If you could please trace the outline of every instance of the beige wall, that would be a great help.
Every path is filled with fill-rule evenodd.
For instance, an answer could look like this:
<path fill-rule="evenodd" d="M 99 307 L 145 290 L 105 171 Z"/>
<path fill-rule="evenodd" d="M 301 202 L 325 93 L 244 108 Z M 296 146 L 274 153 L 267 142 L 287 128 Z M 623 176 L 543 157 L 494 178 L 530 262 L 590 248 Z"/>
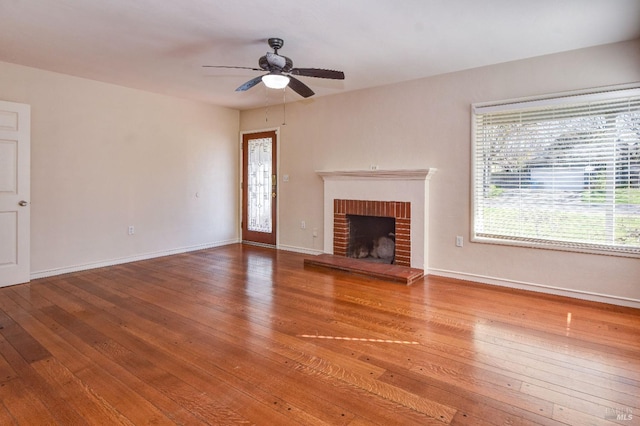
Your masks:
<path fill-rule="evenodd" d="M 0 100 L 30 104 L 32 111 L 31 170 L 31 276 L 38 276 L 226 243 L 238 240 L 238 111 L 0 62 Z M 127 235 L 128 225 L 135 225 L 135 235 Z"/>
<path fill-rule="evenodd" d="M 280 175 L 289 174 L 289 182 L 280 181 L 279 244 L 284 248 L 302 251 L 322 251 L 323 201 L 322 180 L 315 174 L 315 170 L 368 169 L 373 163 L 383 169 L 436 167 L 438 171 L 431 181 L 429 263 L 429 273 L 510 286 L 535 289 L 593 299 L 640 306 L 640 260 L 636 259 L 470 243 L 470 107 L 471 103 L 523 97 L 640 81 L 640 41 L 626 42 L 491 66 L 378 88 L 307 100 L 286 106 L 286 126 L 281 126 L 280 155 Z M 241 112 L 240 131 L 252 131 L 282 123 L 282 107 L 271 106 L 266 124 L 264 108 Z M 465 236 L 464 248 L 455 247 L 455 235 Z M 317 239 L 312 236 L 313 228 L 319 228 Z M 300 229 L 300 220 L 306 220 L 306 229 Z"/>

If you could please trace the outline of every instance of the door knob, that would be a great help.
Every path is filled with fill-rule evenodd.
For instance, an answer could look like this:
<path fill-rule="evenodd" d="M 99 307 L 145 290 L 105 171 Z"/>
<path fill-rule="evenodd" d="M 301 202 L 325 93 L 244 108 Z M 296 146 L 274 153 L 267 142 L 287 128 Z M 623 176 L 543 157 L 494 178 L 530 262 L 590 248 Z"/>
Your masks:
<path fill-rule="evenodd" d="M 23 200 L 18 203 L 18 205 L 23 207 L 28 205 L 28 202 Z"/>

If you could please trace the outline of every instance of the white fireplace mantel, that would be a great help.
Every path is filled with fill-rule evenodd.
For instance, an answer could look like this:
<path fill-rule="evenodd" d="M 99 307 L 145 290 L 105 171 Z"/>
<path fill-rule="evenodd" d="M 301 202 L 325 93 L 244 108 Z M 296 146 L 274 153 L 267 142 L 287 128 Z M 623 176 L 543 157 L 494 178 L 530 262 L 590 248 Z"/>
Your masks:
<path fill-rule="evenodd" d="M 333 207 L 335 199 L 372 200 L 377 201 L 402 201 L 411 203 L 411 267 L 428 271 L 428 241 L 429 181 L 436 171 L 435 167 L 426 169 L 378 170 L 353 170 L 319 171 L 315 172 L 324 180 L 324 252 L 333 254 Z"/>
<path fill-rule="evenodd" d="M 436 171 L 438 169 L 432 168 L 427 169 L 412 169 L 390 170 L 348 170 L 326 171 L 317 171 L 315 172 L 325 180 L 365 179 L 403 180 L 429 180 Z"/>

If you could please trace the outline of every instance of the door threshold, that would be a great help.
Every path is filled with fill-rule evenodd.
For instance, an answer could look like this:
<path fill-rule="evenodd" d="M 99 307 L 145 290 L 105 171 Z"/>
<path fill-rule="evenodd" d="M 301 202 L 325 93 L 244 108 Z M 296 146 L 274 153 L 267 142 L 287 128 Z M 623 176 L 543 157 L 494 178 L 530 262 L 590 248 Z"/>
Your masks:
<path fill-rule="evenodd" d="M 276 249 L 277 247 L 278 246 L 274 245 L 263 243 L 245 240 L 242 240 L 242 244 L 246 244 L 249 245 Z"/>

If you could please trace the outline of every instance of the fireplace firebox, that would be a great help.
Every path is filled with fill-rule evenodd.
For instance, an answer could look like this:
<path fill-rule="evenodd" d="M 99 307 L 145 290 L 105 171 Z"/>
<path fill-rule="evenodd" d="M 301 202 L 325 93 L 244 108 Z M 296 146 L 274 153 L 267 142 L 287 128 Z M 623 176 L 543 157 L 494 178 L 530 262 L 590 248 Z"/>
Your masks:
<path fill-rule="evenodd" d="M 368 216 L 362 215 L 346 215 L 349 233 L 348 256 L 354 258 L 375 262 L 384 263 L 393 263 L 395 252 L 395 218 L 391 217 Z"/>

